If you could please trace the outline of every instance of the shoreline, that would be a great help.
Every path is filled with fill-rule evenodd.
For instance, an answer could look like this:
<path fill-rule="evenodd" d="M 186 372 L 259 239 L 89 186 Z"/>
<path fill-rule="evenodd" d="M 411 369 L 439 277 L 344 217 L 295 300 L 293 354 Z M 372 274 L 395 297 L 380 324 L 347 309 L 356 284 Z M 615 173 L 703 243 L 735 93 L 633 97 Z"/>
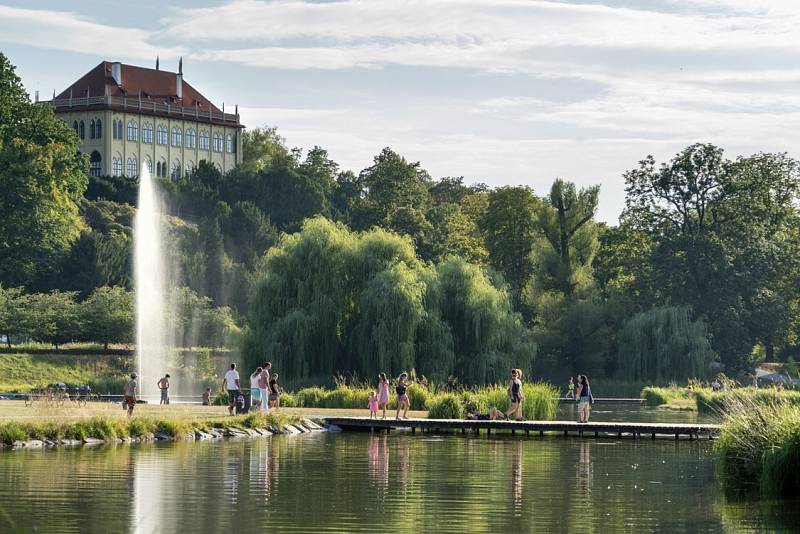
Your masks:
<path fill-rule="evenodd" d="M 51 448 L 66 446 L 82 446 L 106 444 L 128 444 L 161 441 L 194 441 L 246 437 L 268 437 L 274 435 L 295 435 L 322 431 L 326 429 L 309 418 L 284 414 L 273 414 L 251 413 L 211 419 L 183 420 L 177 417 L 169 418 L 134 417 L 130 419 L 100 415 L 76 421 L 50 420 L 17 420 L 0 423 L 0 449 L 14 450 Z"/>

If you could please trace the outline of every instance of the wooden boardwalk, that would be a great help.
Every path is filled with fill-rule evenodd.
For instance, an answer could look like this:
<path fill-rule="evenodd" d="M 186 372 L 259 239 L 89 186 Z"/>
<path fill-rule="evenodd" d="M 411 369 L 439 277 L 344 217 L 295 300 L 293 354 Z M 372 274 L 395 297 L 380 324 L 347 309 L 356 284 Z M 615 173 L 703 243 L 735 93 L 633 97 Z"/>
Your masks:
<path fill-rule="evenodd" d="M 583 424 L 572 421 L 530 421 L 430 419 L 408 419 L 404 420 L 386 419 L 371 419 L 367 417 L 324 417 L 325 422 L 330 425 L 334 425 L 346 431 L 354 430 L 371 431 L 407 429 L 414 433 L 418 430 L 424 432 L 456 431 L 465 434 L 468 430 L 474 434 L 499 432 L 529 436 L 534 435 L 542 436 L 546 433 L 567 436 L 587 437 L 644 438 L 669 437 L 677 440 L 682 438 L 690 440 L 705 438 L 712 439 L 719 431 L 719 425 L 707 424 L 636 423 L 626 422 L 591 422 Z"/>

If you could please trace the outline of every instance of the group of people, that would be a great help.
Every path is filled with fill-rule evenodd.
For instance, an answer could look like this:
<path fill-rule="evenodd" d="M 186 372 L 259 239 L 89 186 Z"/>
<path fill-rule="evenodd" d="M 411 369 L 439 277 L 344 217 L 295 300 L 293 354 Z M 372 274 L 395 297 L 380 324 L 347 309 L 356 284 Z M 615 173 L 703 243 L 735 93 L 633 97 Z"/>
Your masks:
<path fill-rule="evenodd" d="M 272 373 L 272 362 L 266 362 L 263 366 L 259 366 L 250 376 L 250 408 L 266 412 L 271 408 L 279 408 L 281 391 L 278 383 L 279 373 Z M 243 408 L 245 403 L 240 377 L 235 363 L 231 363 L 230 368 L 223 377 L 222 388 L 228 393 L 228 404 L 229 414 L 233 415 L 237 405 Z"/>
<path fill-rule="evenodd" d="M 126 409 L 128 417 L 132 416 L 137 400 L 138 380 L 138 376 L 136 372 L 132 372 L 128 381 L 124 387 L 123 403 L 123 408 Z M 160 405 L 170 405 L 169 390 L 171 386 L 170 375 L 167 373 L 155 383 L 160 391 Z"/>
<path fill-rule="evenodd" d="M 569 378 L 567 397 L 573 399 L 578 406 L 579 410 L 579 423 L 588 423 L 590 414 L 591 406 L 594 402 L 594 400 L 587 376 L 582 374 L 578 376 L 577 382 L 571 377 Z"/>
<path fill-rule="evenodd" d="M 369 398 L 369 404 L 370 418 L 378 419 L 378 411 L 382 409 L 382 418 L 386 419 L 386 411 L 388 407 L 390 399 L 390 384 L 386 374 L 382 371 L 378 376 L 378 387 L 377 391 L 372 391 Z M 396 419 L 401 419 L 400 412 L 403 411 L 402 419 L 408 419 L 407 414 L 410 407 L 410 399 L 408 395 L 408 389 L 410 385 L 408 373 L 404 372 L 396 379 L 395 392 L 397 396 L 397 404 Z"/>

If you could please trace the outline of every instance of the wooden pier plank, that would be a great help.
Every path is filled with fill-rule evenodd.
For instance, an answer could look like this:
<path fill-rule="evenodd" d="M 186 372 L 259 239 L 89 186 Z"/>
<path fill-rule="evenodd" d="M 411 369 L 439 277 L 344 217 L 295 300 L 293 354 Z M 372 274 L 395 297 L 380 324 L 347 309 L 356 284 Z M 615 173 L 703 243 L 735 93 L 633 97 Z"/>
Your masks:
<path fill-rule="evenodd" d="M 476 420 L 434 419 L 406 419 L 402 420 L 390 419 L 371 419 L 367 417 L 342 417 L 332 416 L 323 418 L 326 423 L 335 425 L 345 430 L 364 429 L 408 429 L 412 430 L 453 429 L 464 431 L 471 429 L 478 434 L 483 429 L 490 435 L 492 430 L 506 430 L 513 434 L 517 430 L 524 431 L 527 436 L 533 430 L 541 435 L 545 432 L 563 433 L 566 437 L 570 433 L 581 436 L 593 433 L 596 438 L 600 433 L 615 434 L 619 437 L 626 435 L 635 438 L 643 434 L 651 434 L 653 440 L 657 436 L 685 436 L 691 439 L 704 435 L 711 437 L 719 432 L 719 425 L 709 424 L 613 422 L 598 422 L 580 423 L 572 421 L 514 421 L 498 420 L 492 421 Z"/>

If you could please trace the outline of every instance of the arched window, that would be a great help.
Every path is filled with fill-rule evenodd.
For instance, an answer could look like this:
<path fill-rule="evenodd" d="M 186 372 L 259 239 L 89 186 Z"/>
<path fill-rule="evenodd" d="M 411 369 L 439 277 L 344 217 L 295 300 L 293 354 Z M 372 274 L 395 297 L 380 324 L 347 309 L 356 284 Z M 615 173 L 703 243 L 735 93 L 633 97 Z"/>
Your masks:
<path fill-rule="evenodd" d="M 172 146 L 178 147 L 182 146 L 182 129 L 178 127 L 173 127 L 171 131 L 172 136 L 171 141 Z"/>
<path fill-rule="evenodd" d="M 79 123 L 79 136 L 82 140 L 85 139 L 85 125 L 83 120 L 82 119 Z"/>
<path fill-rule="evenodd" d="M 166 145 L 168 141 L 167 140 L 168 136 L 167 131 L 167 127 L 161 124 L 159 124 L 156 129 L 156 140 L 157 144 L 162 145 Z"/>
<path fill-rule="evenodd" d="M 149 122 L 145 122 L 142 127 L 142 142 L 148 144 L 152 144 L 153 132 L 153 125 Z"/>
<path fill-rule="evenodd" d="M 201 130 L 199 136 L 199 148 L 202 150 L 209 150 L 209 144 L 210 140 L 208 132 L 205 130 Z"/>
<path fill-rule="evenodd" d="M 79 132 L 79 126 L 77 121 L 74 121 L 73 124 L 73 130 L 75 131 L 76 135 L 80 135 Z"/>
<path fill-rule="evenodd" d="M 213 150 L 216 152 L 221 152 L 223 149 L 223 138 L 221 134 L 216 132 L 213 136 Z"/>
<path fill-rule="evenodd" d="M 117 123 L 116 119 L 112 119 L 112 139 L 117 139 Z M 112 160 L 112 167 L 113 165 L 113 158 Z"/>
<path fill-rule="evenodd" d="M 96 124 L 96 138 L 101 140 L 102 136 L 102 124 L 101 119 L 97 119 Z"/>
<path fill-rule="evenodd" d="M 118 139 L 122 140 L 124 136 L 123 135 L 123 122 L 121 119 L 117 121 L 117 139 Z"/>
<path fill-rule="evenodd" d="M 112 159 L 112 172 L 113 176 L 121 176 L 123 173 L 123 168 L 122 159 L 116 157 Z"/>
<path fill-rule="evenodd" d="M 188 148 L 195 148 L 195 130 L 191 128 L 190 128 L 186 130 L 186 141 L 185 146 Z"/>
<path fill-rule="evenodd" d="M 90 175 L 98 177 L 101 176 L 102 170 L 102 159 L 100 153 L 97 151 L 93 151 L 90 156 Z"/>
<path fill-rule="evenodd" d="M 190 161 L 185 164 L 185 176 L 188 177 L 191 175 L 194 169 L 194 163 Z"/>
<path fill-rule="evenodd" d="M 91 139 L 95 139 L 96 135 L 95 121 L 93 118 L 90 123 L 90 137 Z"/>
<path fill-rule="evenodd" d="M 138 175 L 138 168 L 137 161 L 135 157 L 130 157 L 127 161 L 127 175 L 130 177 L 134 177 Z"/>
<path fill-rule="evenodd" d="M 145 156 L 144 161 L 144 167 L 146 167 L 148 172 L 148 173 L 152 175 L 152 163 L 149 157 Z"/>
<path fill-rule="evenodd" d="M 226 138 L 226 151 L 229 153 L 233 153 L 234 149 L 233 136 L 229 134 L 228 134 Z"/>
<path fill-rule="evenodd" d="M 128 141 L 138 141 L 138 123 L 132 120 L 128 122 L 127 129 L 127 137 Z"/>
<path fill-rule="evenodd" d="M 176 180 L 180 178 L 181 176 L 181 171 L 182 171 L 180 162 L 176 160 L 176 161 L 173 162 L 171 169 L 171 176 L 172 180 Z"/>
<path fill-rule="evenodd" d="M 167 175 L 167 164 L 165 160 L 161 159 L 157 164 L 157 176 L 162 177 L 166 177 Z"/>

